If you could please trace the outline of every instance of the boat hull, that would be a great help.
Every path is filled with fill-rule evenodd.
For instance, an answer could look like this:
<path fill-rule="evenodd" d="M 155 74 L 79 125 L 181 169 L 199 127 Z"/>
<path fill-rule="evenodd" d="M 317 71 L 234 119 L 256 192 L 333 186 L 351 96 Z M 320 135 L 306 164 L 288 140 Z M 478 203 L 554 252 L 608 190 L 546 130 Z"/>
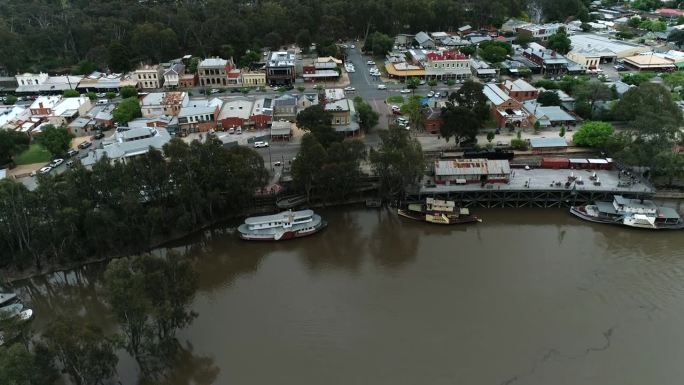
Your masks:
<path fill-rule="evenodd" d="M 572 206 L 570 209 L 570 213 L 584 220 L 596 223 L 617 225 L 627 227 L 638 229 L 653 230 L 679 230 L 684 229 L 684 222 L 681 222 L 673 224 L 667 224 L 657 223 L 653 225 L 648 224 L 636 223 L 626 220 L 625 216 L 607 217 L 603 218 L 594 216 L 587 214 L 584 208 L 586 206 Z"/>
<path fill-rule="evenodd" d="M 431 221 L 427 220 L 425 214 L 420 214 L 412 212 L 408 210 L 398 209 L 398 215 L 406 218 L 418 221 L 439 225 L 451 225 L 473 223 L 481 221 L 476 216 L 470 215 L 464 216 L 460 216 L 457 218 L 449 218 L 449 222 L 441 222 Z"/>
<path fill-rule="evenodd" d="M 294 230 L 270 234 L 257 234 L 245 232 L 240 232 L 239 236 L 241 239 L 251 241 L 281 241 L 305 237 L 315 234 L 327 227 L 327 223 L 325 220 L 321 220 L 317 225 L 310 229 Z"/>

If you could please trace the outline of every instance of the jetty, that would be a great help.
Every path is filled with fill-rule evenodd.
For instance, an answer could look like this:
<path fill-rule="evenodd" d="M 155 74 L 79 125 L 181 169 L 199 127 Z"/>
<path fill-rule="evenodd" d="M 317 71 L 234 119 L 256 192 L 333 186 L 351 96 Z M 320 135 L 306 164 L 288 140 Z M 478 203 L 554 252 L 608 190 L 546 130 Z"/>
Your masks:
<path fill-rule="evenodd" d="M 421 187 L 408 193 L 416 199 L 431 197 L 456 201 L 460 207 L 483 207 L 487 208 L 506 207 L 568 207 L 600 200 L 611 200 L 614 195 L 637 198 L 652 198 L 656 192 L 653 187 L 641 180 L 629 178 L 617 170 L 571 169 L 512 169 L 507 180 L 494 182 L 456 183 L 437 184 L 431 179 L 425 180 Z"/>

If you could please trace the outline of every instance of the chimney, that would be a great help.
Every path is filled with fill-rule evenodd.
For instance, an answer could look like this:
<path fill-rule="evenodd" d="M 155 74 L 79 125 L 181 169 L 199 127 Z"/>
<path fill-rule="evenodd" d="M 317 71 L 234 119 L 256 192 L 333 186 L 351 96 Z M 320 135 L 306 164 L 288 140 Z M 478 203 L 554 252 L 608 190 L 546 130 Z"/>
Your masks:
<path fill-rule="evenodd" d="M 44 102 L 39 102 L 39 108 L 42 109 L 44 108 L 43 103 Z"/>

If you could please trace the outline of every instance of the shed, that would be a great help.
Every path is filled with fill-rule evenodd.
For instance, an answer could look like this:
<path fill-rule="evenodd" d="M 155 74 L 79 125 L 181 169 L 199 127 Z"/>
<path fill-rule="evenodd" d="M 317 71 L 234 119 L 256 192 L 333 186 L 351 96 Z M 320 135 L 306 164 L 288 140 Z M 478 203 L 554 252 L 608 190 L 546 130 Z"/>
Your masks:
<path fill-rule="evenodd" d="M 543 157 L 541 163 L 541 168 L 561 169 L 565 169 L 569 168 L 569 161 L 567 158 L 557 157 Z"/>
<path fill-rule="evenodd" d="M 574 169 L 585 169 L 589 167 L 589 162 L 587 159 L 571 158 L 570 160 L 569 158 L 570 167 Z"/>
<path fill-rule="evenodd" d="M 533 153 L 544 153 L 563 152 L 567 151 L 568 146 L 566 140 L 561 137 L 543 137 L 541 138 L 534 138 L 530 139 L 530 145 Z"/>

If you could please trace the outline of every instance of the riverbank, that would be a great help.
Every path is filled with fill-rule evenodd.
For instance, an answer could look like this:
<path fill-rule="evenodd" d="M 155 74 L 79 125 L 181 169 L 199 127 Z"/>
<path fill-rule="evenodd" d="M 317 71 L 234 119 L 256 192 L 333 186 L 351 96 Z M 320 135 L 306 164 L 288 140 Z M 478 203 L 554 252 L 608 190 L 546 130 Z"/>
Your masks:
<path fill-rule="evenodd" d="M 22 270 L 10 269 L 0 269 L 0 274 L 1 282 L 5 284 L 11 284 L 15 282 L 49 274 L 76 269 L 86 266 L 110 261 L 114 259 L 127 257 L 133 255 L 149 253 L 155 249 L 164 247 L 169 244 L 180 241 L 188 237 L 195 235 L 220 224 L 255 215 L 268 214 L 279 210 L 273 205 L 264 205 L 262 206 L 257 206 L 234 215 L 226 216 L 210 221 L 197 228 L 183 232 L 176 232 L 162 239 L 158 239 L 154 241 L 148 246 L 140 250 L 128 252 L 124 255 L 120 254 L 92 258 L 82 261 L 72 263 L 58 264 L 38 270 L 33 266 Z M 334 207 L 339 207 L 364 203 L 368 196 L 351 198 L 343 201 L 327 202 L 312 202 L 306 206 L 313 208 Z"/>

